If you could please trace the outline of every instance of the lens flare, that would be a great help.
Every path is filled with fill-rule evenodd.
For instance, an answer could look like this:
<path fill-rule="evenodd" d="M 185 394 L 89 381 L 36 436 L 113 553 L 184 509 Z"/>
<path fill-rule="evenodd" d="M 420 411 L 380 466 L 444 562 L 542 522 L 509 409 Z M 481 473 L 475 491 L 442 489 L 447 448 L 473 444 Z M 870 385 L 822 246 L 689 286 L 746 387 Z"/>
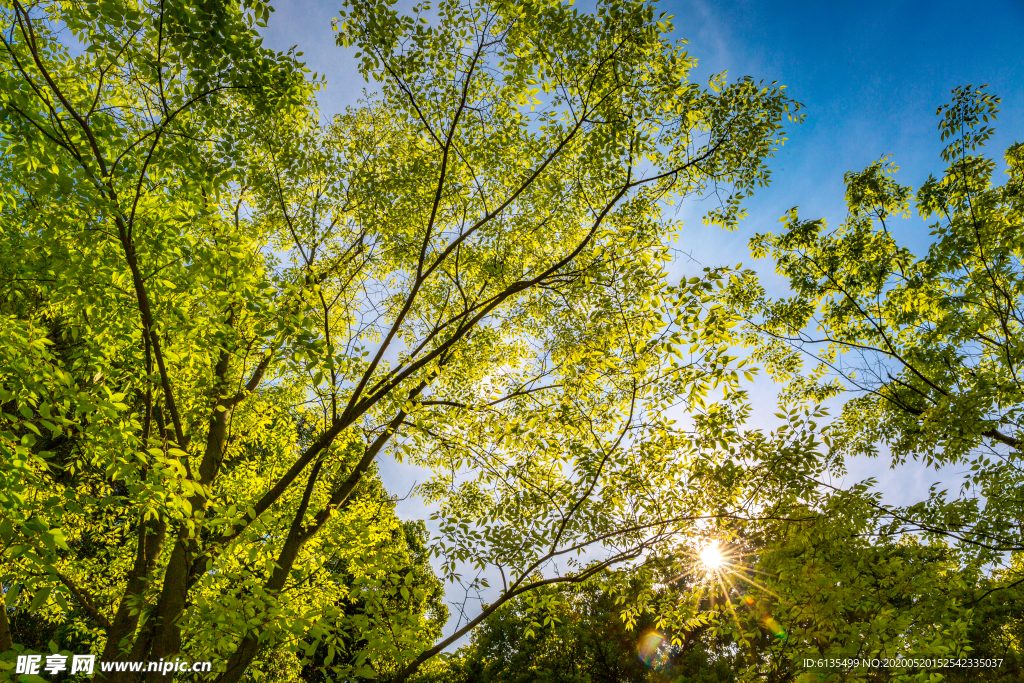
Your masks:
<path fill-rule="evenodd" d="M 762 623 L 765 628 L 777 638 L 781 640 L 785 640 L 787 636 L 786 632 L 776 620 L 769 616 L 767 616 L 762 619 Z"/>
<path fill-rule="evenodd" d="M 718 545 L 717 540 L 709 544 L 699 552 L 699 557 L 701 561 L 707 569 L 714 570 L 720 568 L 724 563 L 724 558 Z"/>
<path fill-rule="evenodd" d="M 667 643 L 663 635 L 657 631 L 653 631 L 641 636 L 638 647 L 638 656 L 641 661 L 650 668 L 658 668 L 663 662 L 665 658 L 665 654 Z"/>

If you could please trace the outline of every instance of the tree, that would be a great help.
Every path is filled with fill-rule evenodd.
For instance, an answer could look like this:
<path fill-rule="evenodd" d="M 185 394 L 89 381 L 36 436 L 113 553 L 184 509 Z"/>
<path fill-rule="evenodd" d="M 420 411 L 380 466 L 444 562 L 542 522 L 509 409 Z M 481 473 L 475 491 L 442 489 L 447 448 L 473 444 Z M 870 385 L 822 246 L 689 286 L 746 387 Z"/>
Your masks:
<path fill-rule="evenodd" d="M 719 529 L 721 563 L 708 567 L 695 552 L 649 561 L 641 571 L 607 573 L 581 586 L 542 589 L 528 598 L 511 601 L 490 615 L 468 645 L 417 675 L 419 683 L 515 683 L 523 681 L 562 683 L 666 681 L 693 683 L 756 681 L 771 683 L 819 680 L 931 681 L 937 666 L 890 664 L 891 660 L 989 658 L 997 651 L 984 637 L 996 632 L 1005 666 L 987 672 L 996 680 L 1009 680 L 1015 673 L 1012 622 L 1003 613 L 974 623 L 966 608 L 978 577 L 962 571 L 956 551 L 942 544 L 926 544 L 912 536 L 892 537 L 889 523 L 879 514 L 864 491 L 829 493 L 808 506 L 763 511 L 758 520 L 734 522 L 732 536 Z"/>
<path fill-rule="evenodd" d="M 977 572 L 965 571 L 962 554 L 942 543 L 927 543 L 910 534 L 900 534 L 876 508 L 877 500 L 862 491 L 833 493 L 822 508 L 808 511 L 800 521 L 793 510 L 785 519 L 756 525 L 757 552 L 744 558 L 736 573 L 747 575 L 745 592 L 738 602 L 736 624 L 737 640 L 751 640 L 759 656 L 749 659 L 740 680 L 790 681 L 811 680 L 857 680 L 930 681 L 940 667 L 914 664 L 914 660 L 958 659 L 978 656 L 970 648 L 971 615 L 967 605 L 977 581 Z"/>
<path fill-rule="evenodd" d="M 661 673 L 678 681 L 711 679 L 706 654 L 738 681 L 776 683 L 830 680 L 926 681 L 936 672 L 929 666 L 868 666 L 853 661 L 973 657 L 978 638 L 972 631 L 971 607 L 981 573 L 958 551 L 941 542 L 928 542 L 906 533 L 883 513 L 876 494 L 863 482 L 843 491 L 814 484 L 842 474 L 842 458 L 837 449 L 816 450 L 832 441 L 827 428 L 816 427 L 823 414 L 804 409 L 792 412 L 774 434 L 789 434 L 790 447 L 775 440 L 754 452 L 748 439 L 743 450 L 762 457 L 748 469 L 766 468 L 776 474 L 748 488 L 764 489 L 762 497 L 748 503 L 759 511 L 753 516 L 720 520 L 710 535 L 717 540 L 718 561 L 705 565 L 699 552 L 669 560 L 677 572 L 628 600 L 627 616 L 657 624 L 671 665 Z M 702 669 L 689 669 L 688 661 L 704 659 Z M 686 603 L 696 601 L 699 609 L 686 608 Z M 703 647 L 691 648 L 695 638 Z"/>
<path fill-rule="evenodd" d="M 1020 581 L 1022 558 L 1018 553 L 1011 560 L 1005 569 L 993 572 L 993 576 L 982 578 L 975 588 L 973 599 L 965 600 L 965 606 L 973 611 L 970 629 L 968 633 L 972 658 L 1001 660 L 1001 666 L 972 671 L 965 670 L 949 672 L 946 679 L 954 683 L 972 681 L 997 682 L 1019 680 L 1024 673 L 1024 599 Z"/>
<path fill-rule="evenodd" d="M 734 680 L 735 653 L 730 640 L 714 638 L 710 622 L 679 635 L 681 645 L 672 645 L 672 634 L 656 630 L 656 614 L 647 610 L 631 622 L 626 605 L 636 604 L 639 582 L 656 578 L 663 581 L 675 578 L 670 585 L 644 586 L 658 593 L 688 591 L 696 588 L 696 576 L 690 572 L 680 577 L 681 563 L 676 559 L 653 562 L 650 571 L 639 574 L 632 572 L 598 577 L 585 584 L 568 587 L 546 587 L 533 596 L 512 600 L 490 615 L 473 635 L 472 642 L 444 660 L 436 661 L 415 679 L 421 683 L 512 683 L 526 681 L 538 683 L 636 683 L 665 680 L 681 683 L 729 683 Z M 692 557 L 683 562 L 693 568 Z"/>
<path fill-rule="evenodd" d="M 794 298 L 771 302 L 749 280 L 734 287 L 734 294 L 751 315 L 763 314 L 756 325 L 771 338 L 810 352 L 817 343 L 823 347 L 817 377 L 831 369 L 857 397 L 845 404 L 836 441 L 851 453 L 877 454 L 878 443 L 890 448 L 894 464 L 913 458 L 934 466 L 957 464 L 970 467 L 961 494 L 948 501 L 946 491 L 936 491 L 929 501 L 895 513 L 911 527 L 970 544 L 985 561 L 1022 549 L 1021 474 L 1017 436 L 1022 402 L 1019 380 L 1022 273 L 1020 267 L 1024 150 L 1019 143 L 1006 152 L 1009 179 L 1003 187 L 992 184 L 995 162 L 971 154 L 993 131 L 984 125 L 995 117 L 999 99 L 981 90 L 956 89 L 953 103 L 940 108 L 942 138 L 953 138 L 942 154 L 949 166 L 941 179 L 929 178 L 916 193 L 916 206 L 924 219 L 939 219 L 931 227 L 936 239 L 925 257 L 917 258 L 894 240 L 890 223 L 893 217 L 908 216 L 911 190 L 889 177 L 896 167 L 879 161 L 860 173 L 847 174 L 848 219 L 839 230 L 825 234 L 823 221 L 800 221 L 795 210 L 788 215 L 785 234 L 757 236 L 752 243 L 756 256 L 771 255 L 793 286 Z M 778 376 L 791 376 L 799 358 L 767 341 L 760 351 L 766 359 L 773 353 Z M 800 380 L 797 390 L 823 396 L 839 391 L 839 385 L 823 386 Z M 845 360 L 846 353 L 859 359 L 858 363 Z"/>
<path fill-rule="evenodd" d="M 422 591 L 422 599 L 409 601 L 395 594 L 380 595 L 379 587 L 390 578 L 377 573 L 367 576 L 364 558 L 346 557 L 339 553 L 323 564 L 319 580 L 306 582 L 321 590 L 341 585 L 348 588 L 348 598 L 341 601 L 341 617 L 350 628 L 339 630 L 339 637 L 333 644 L 333 656 L 327 645 L 320 644 L 311 651 L 299 651 L 282 645 L 267 653 L 246 672 L 247 680 L 302 680 L 307 682 L 329 680 L 325 675 L 335 661 L 354 668 L 365 660 L 366 636 L 357 626 L 376 617 L 400 625 L 423 620 L 428 627 L 423 635 L 428 643 L 437 638 L 447 618 L 447 610 L 441 601 L 443 594 L 442 585 L 430 568 L 427 549 L 425 525 L 421 522 L 398 523 L 392 512 L 393 504 L 377 479 L 373 478 L 364 485 L 361 496 L 377 510 L 368 529 L 377 542 L 362 551 L 384 556 L 390 572 L 404 576 L 411 572 L 418 590 Z M 12 640 L 30 651 L 51 652 L 51 641 L 58 651 L 68 654 L 90 652 L 102 645 L 95 630 L 87 628 L 89 617 L 72 603 L 70 615 L 47 610 L 15 612 L 10 628 Z M 88 559 L 97 562 L 114 554 L 110 548 L 92 549 Z M 385 659 L 374 662 L 375 667 L 384 671 L 393 670 L 396 663 Z M 14 605 L 24 585 L 14 584 L 7 587 Z"/>
<path fill-rule="evenodd" d="M 1024 272 L 1021 267 L 1024 214 L 1024 147 L 1014 143 L 1005 154 L 1008 179 L 1001 187 L 994 182 L 995 162 L 976 154 L 992 134 L 999 99 L 983 88 L 955 88 L 951 104 L 939 107 L 941 139 L 950 141 L 941 154 L 947 167 L 941 177 L 929 177 L 916 192 L 894 181 L 895 166 L 884 158 L 860 172 L 846 174 L 847 221 L 830 232 L 823 220 L 801 220 L 795 208 L 782 218 L 786 229 L 779 235 L 758 235 L 750 242 L 755 257 L 771 256 L 778 272 L 789 279 L 792 297 L 770 300 L 751 272 L 732 281 L 727 299 L 748 318 L 747 342 L 777 380 L 786 383 L 789 397 L 816 400 L 852 393 L 828 434 L 837 456 L 890 454 L 894 467 L 912 459 L 933 467 L 954 466 L 965 469 L 960 490 L 952 493 L 935 485 L 927 499 L 904 507 L 872 503 L 889 536 L 907 535 L 950 544 L 962 589 L 958 602 L 976 612 L 971 627 L 973 646 L 983 653 L 995 647 L 978 634 L 1013 631 L 1013 619 L 999 608 L 999 592 L 1020 586 L 1019 560 L 989 578 L 979 577 L 980 568 L 1017 557 L 1024 547 L 1022 481 L 1019 436 L 1023 399 L 1020 380 Z M 911 216 L 911 201 L 935 237 L 925 256 L 917 257 L 899 243 L 897 219 Z M 804 359 L 813 359 L 812 369 L 804 375 Z"/>
<path fill-rule="evenodd" d="M 720 270 L 671 285 L 663 271 L 677 227 L 660 218 L 663 205 L 722 186 L 732 192 L 708 220 L 734 226 L 744 197 L 769 179 L 765 163 L 782 139 L 782 122 L 798 108 L 777 86 L 715 78 L 706 90 L 685 81 L 692 59 L 663 38 L 672 26 L 647 3 L 606 2 L 590 15 L 553 2 L 445 3 L 433 23 L 397 14 L 384 2 L 352 2 L 339 25 L 339 42 L 360 48 L 363 74 L 381 84 L 381 96 L 321 127 L 298 58 L 261 49 L 255 28 L 270 16 L 265 4 L 117 0 L 97 4 L 5 1 L 2 6 L 2 216 L 0 366 L 3 411 L 0 501 L 5 597 L 16 612 L 32 611 L 89 633 L 102 660 L 212 659 L 223 683 L 265 671 L 267 657 L 285 652 L 332 667 L 335 675 L 405 677 L 510 599 L 551 583 L 583 581 L 603 568 L 645 556 L 728 507 L 732 483 L 710 464 L 699 481 L 685 464 L 741 400 L 736 363 L 725 347 L 731 318 L 710 301 Z M 434 643 L 422 579 L 391 542 L 394 525 L 374 502 L 375 464 L 386 453 L 425 465 L 437 474 L 421 491 L 438 506 L 446 578 L 456 578 L 462 563 L 502 573 L 501 596 L 450 638 Z M 685 433 L 663 415 L 672 403 L 695 411 L 695 428 Z M 99 672 L 106 681 L 157 680 L 152 672 Z M 358 640 L 359 653 L 337 653 Z"/>
<path fill-rule="evenodd" d="M 363 651 L 368 644 L 366 631 L 361 630 L 360 624 L 376 617 L 385 619 L 391 629 L 407 628 L 410 611 L 419 612 L 431 622 L 432 628 L 425 635 L 431 643 L 439 637 L 448 617 L 448 611 L 442 601 L 443 587 L 430 566 L 429 560 L 428 531 L 422 521 L 404 523 L 392 532 L 395 541 L 406 550 L 407 558 L 405 563 L 392 561 L 387 562 L 394 575 L 402 577 L 411 576 L 409 583 L 422 596 L 420 600 L 410 602 L 400 591 L 381 594 L 372 588 L 379 588 L 379 583 L 370 584 L 371 589 L 358 594 L 358 599 L 346 605 L 345 618 L 357 628 L 343 634 L 348 638 L 335 645 L 333 658 L 330 648 L 321 643 L 302 668 L 300 679 L 306 683 L 331 680 L 333 662 L 347 660 L 347 666 L 354 669 L 361 660 Z M 360 585 L 359 562 L 345 562 L 339 558 L 331 568 L 334 581 L 343 586 L 356 586 Z M 398 661 L 377 661 L 374 667 L 386 673 L 393 673 Z M 262 658 L 271 662 L 280 661 L 280 656 L 273 655 Z"/>
<path fill-rule="evenodd" d="M 562 591 L 549 587 L 537 593 L 548 598 L 539 610 L 524 599 L 512 601 L 493 613 L 474 634 L 472 644 L 460 649 L 435 676 L 426 676 L 423 680 L 453 680 L 495 683 L 520 683 L 528 681 L 539 683 L 639 682 L 647 680 L 647 671 L 636 655 L 636 641 L 639 633 L 627 631 L 612 601 L 598 591 Z"/>

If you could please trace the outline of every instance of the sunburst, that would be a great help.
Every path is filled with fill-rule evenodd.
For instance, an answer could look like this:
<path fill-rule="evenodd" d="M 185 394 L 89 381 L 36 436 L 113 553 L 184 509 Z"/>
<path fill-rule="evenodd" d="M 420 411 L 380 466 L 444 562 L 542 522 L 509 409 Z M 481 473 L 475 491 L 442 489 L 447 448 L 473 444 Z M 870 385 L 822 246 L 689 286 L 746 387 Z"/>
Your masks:
<path fill-rule="evenodd" d="M 738 627 L 742 621 L 731 596 L 740 596 L 740 607 L 755 616 L 760 625 L 780 639 L 786 639 L 787 633 L 768 612 L 772 610 L 759 604 L 749 595 L 744 595 L 750 588 L 771 598 L 778 604 L 786 604 L 784 599 L 752 576 L 765 573 L 743 563 L 744 556 L 735 549 L 713 538 L 688 553 L 696 561 L 689 572 L 679 575 L 678 579 L 694 573 L 703 573 L 705 578 L 703 584 L 710 593 L 719 593 L 724 600 L 724 605 Z M 748 589 L 743 589 L 745 583 Z"/>
<path fill-rule="evenodd" d="M 684 565 L 686 570 L 667 579 L 666 584 L 672 584 L 693 575 L 697 580 L 692 587 L 700 599 L 709 598 L 713 609 L 721 610 L 725 618 L 733 620 L 738 628 L 742 644 L 752 649 L 751 634 L 745 625 L 753 621 L 762 629 L 782 641 L 788 640 L 789 634 L 772 615 L 777 607 L 789 604 L 778 594 L 756 579 L 757 575 L 771 575 L 747 564 L 745 560 L 750 553 L 742 553 L 739 547 L 719 540 L 706 538 L 702 543 L 698 542 L 688 546 L 683 552 L 689 559 Z M 672 643 L 668 637 L 655 629 L 642 635 L 638 643 L 638 657 L 650 668 L 659 669 L 669 660 Z M 753 598 L 758 594 L 767 597 L 767 601 Z"/>
<path fill-rule="evenodd" d="M 699 552 L 698 557 L 706 569 L 711 571 L 715 571 L 726 565 L 726 559 L 722 552 L 717 541 L 713 541 L 708 544 Z"/>

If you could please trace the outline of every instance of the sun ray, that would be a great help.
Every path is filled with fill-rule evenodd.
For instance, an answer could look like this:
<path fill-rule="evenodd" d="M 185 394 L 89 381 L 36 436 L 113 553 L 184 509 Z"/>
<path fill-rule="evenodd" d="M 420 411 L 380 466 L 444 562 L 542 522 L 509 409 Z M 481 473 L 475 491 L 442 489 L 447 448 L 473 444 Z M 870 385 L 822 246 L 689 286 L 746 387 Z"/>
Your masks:
<path fill-rule="evenodd" d="M 745 581 L 756 588 L 772 596 L 784 604 L 791 606 L 791 603 L 789 603 L 776 593 L 765 586 L 758 583 L 738 572 L 733 573 L 736 577 Z"/>
<path fill-rule="evenodd" d="M 725 598 L 725 602 L 736 624 L 745 644 L 749 649 L 753 646 L 744 629 L 741 621 L 729 596 L 727 591 L 723 587 L 723 591 Z M 718 578 L 721 586 L 721 575 Z"/>
<path fill-rule="evenodd" d="M 755 607 L 753 599 L 748 596 L 745 602 L 755 618 L 762 626 L 776 637 L 785 640 L 788 636 L 787 632 L 771 614 L 765 613 Z M 738 589 L 729 575 L 723 575 L 722 578 L 729 582 L 730 587 L 737 591 Z M 732 574 L 737 578 L 744 579 L 746 578 L 737 573 Z M 742 632 L 742 626 L 739 622 L 737 616 L 737 625 L 740 626 Z"/>
<path fill-rule="evenodd" d="M 746 649 L 752 647 L 753 637 L 744 624 L 749 622 L 762 629 L 782 640 L 788 639 L 788 633 L 769 611 L 760 608 L 754 598 L 746 592 L 741 584 L 746 584 L 774 599 L 777 605 L 793 606 L 778 594 L 748 575 L 776 576 L 775 574 L 758 570 L 745 564 L 742 560 L 756 553 L 740 553 L 738 549 L 722 543 L 716 539 L 704 539 L 703 546 L 691 546 L 683 553 L 691 561 L 688 568 L 672 577 L 668 582 L 675 582 L 692 575 L 701 574 L 703 578 L 694 586 L 699 602 L 706 596 L 710 597 L 712 609 L 718 611 L 723 618 L 732 618 L 738 629 L 741 642 Z M 739 613 L 735 598 L 746 607 L 743 619 Z M 722 601 L 717 600 L 720 590 Z"/>
<path fill-rule="evenodd" d="M 671 577 L 665 580 L 668 583 L 673 583 L 695 574 L 695 570 L 692 569 L 685 572 L 682 572 Z"/>

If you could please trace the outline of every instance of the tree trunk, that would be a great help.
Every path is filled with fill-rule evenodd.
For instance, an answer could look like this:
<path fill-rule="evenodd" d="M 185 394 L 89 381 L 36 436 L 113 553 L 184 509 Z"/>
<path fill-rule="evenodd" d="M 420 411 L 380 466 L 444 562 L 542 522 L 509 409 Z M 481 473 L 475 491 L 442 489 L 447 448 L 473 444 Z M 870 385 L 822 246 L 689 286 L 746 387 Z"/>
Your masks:
<path fill-rule="evenodd" d="M 0 597 L 0 652 L 5 652 L 13 648 L 13 644 L 7 612 L 7 607 L 2 597 Z"/>

